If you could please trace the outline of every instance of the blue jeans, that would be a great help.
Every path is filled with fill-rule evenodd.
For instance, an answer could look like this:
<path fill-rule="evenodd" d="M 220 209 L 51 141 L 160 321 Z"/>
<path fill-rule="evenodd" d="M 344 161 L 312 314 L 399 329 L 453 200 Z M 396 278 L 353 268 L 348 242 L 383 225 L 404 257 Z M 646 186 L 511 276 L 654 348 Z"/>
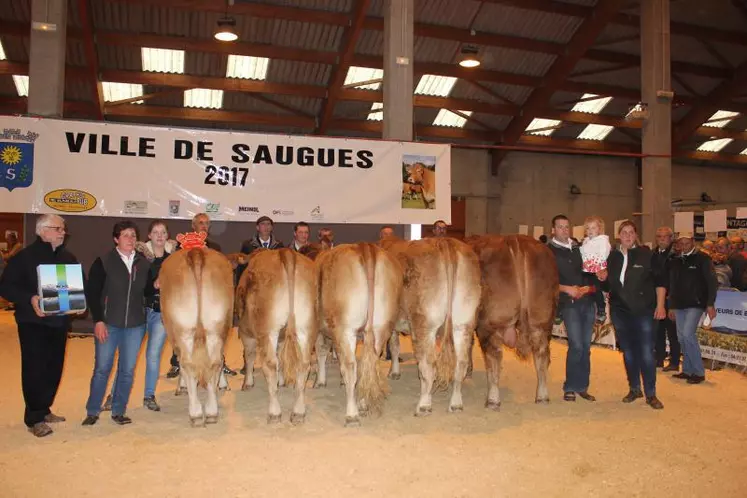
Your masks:
<path fill-rule="evenodd" d="M 682 372 L 689 375 L 705 376 L 705 373 L 701 355 L 701 351 L 696 332 L 699 321 L 705 310 L 700 308 L 688 308 L 674 310 L 676 320 L 675 321 L 678 339 L 684 356 L 683 363 Z"/>
<path fill-rule="evenodd" d="M 611 317 L 617 339 L 623 354 L 624 363 L 630 390 L 641 391 L 641 377 L 643 377 L 643 389 L 647 398 L 656 396 L 656 363 L 654 354 L 655 334 L 653 314 L 653 310 L 642 315 L 632 313 L 626 310 L 611 307 Z"/>
<path fill-rule="evenodd" d="M 595 311 L 594 301 L 590 297 L 586 297 L 581 300 L 565 306 L 561 311 L 561 316 L 565 324 L 568 340 L 568 349 L 566 361 L 566 378 L 563 388 L 564 392 L 586 392 L 589 386 L 590 368 L 590 350 Z"/>
<path fill-rule="evenodd" d="M 119 350 L 119 358 L 115 384 L 113 390 L 112 415 L 124 415 L 132 388 L 134 369 L 145 332 L 145 324 L 137 327 L 123 328 L 107 325 L 108 336 L 104 343 L 95 338 L 95 364 L 90 386 L 90 393 L 86 406 L 87 416 L 97 416 L 100 412 L 114 360 L 115 353 Z"/>
<path fill-rule="evenodd" d="M 155 395 L 155 390 L 160 372 L 160 364 L 162 352 L 167 335 L 162 320 L 160 312 L 153 311 L 151 308 L 146 308 L 146 328 L 148 337 L 146 348 L 146 369 L 144 397 L 150 397 Z M 116 374 L 112 387 L 112 399 L 114 396 L 114 391 L 117 380 Z"/>

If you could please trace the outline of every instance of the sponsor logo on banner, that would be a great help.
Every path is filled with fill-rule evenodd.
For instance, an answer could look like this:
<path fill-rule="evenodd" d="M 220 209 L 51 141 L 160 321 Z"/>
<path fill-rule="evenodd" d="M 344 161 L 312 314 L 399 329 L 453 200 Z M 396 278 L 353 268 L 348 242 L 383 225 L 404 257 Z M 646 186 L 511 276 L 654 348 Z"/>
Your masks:
<path fill-rule="evenodd" d="M 324 220 L 324 216 L 319 205 L 316 206 L 316 207 L 311 210 L 310 215 L 311 219 L 315 221 L 322 221 Z"/>
<path fill-rule="evenodd" d="M 44 201 L 47 206 L 58 211 L 72 213 L 76 213 L 88 211 L 92 209 L 97 205 L 97 201 L 95 197 L 87 192 L 75 189 L 58 189 L 47 193 L 44 198 Z"/>
<path fill-rule="evenodd" d="M 259 207 L 253 206 L 238 206 L 237 210 L 239 214 L 259 214 Z"/>
<path fill-rule="evenodd" d="M 180 201 L 178 200 L 173 200 L 169 201 L 169 215 L 172 216 L 178 216 L 180 211 Z"/>
<path fill-rule="evenodd" d="M 16 188 L 29 188 L 33 182 L 34 160 L 34 143 L 40 135 L 29 131 L 23 136 L 18 129 L 5 129 L 0 135 L 0 186 L 11 191 Z"/>
<path fill-rule="evenodd" d="M 205 211 L 206 213 L 215 214 L 219 212 L 220 208 L 220 203 L 207 203 L 206 206 Z"/>
<path fill-rule="evenodd" d="M 143 215 L 148 213 L 148 205 L 147 201 L 140 201 L 126 200 L 124 203 L 124 214 L 139 214 Z"/>
<path fill-rule="evenodd" d="M 290 216 L 294 215 L 294 211 L 293 210 L 281 209 L 275 209 L 273 210 L 272 211 L 272 215 L 275 216 Z"/>

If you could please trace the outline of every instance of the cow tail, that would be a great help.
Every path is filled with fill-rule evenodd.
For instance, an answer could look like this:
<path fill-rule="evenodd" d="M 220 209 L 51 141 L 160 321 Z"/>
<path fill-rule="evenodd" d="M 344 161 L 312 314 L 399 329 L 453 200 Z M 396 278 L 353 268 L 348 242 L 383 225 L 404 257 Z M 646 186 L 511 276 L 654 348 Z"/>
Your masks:
<path fill-rule="evenodd" d="M 192 365 L 196 372 L 200 373 L 201 377 L 197 379 L 199 384 L 204 386 L 208 380 L 204 376 L 213 366 L 208 353 L 206 341 L 207 337 L 205 329 L 202 322 L 203 298 L 201 290 L 202 288 L 202 276 L 205 264 L 205 252 L 200 249 L 190 249 L 187 255 L 187 262 L 192 272 L 196 284 L 197 294 L 197 321 L 195 329 L 194 340 L 192 351 Z"/>
<path fill-rule="evenodd" d="M 373 245 L 364 243 L 360 245 L 366 273 L 368 302 L 361 361 L 358 370 L 358 387 L 359 395 L 365 402 L 369 410 L 375 413 L 381 412 L 386 394 L 386 381 L 378 370 L 378 355 L 376 351 L 374 324 L 375 276 L 377 248 Z"/>
<path fill-rule="evenodd" d="M 453 317 L 454 293 L 454 289 L 456 278 L 457 262 L 457 254 L 449 240 L 444 240 L 440 247 L 444 248 L 445 257 L 444 260 L 447 285 L 447 300 L 446 313 L 443 330 L 442 344 L 435 363 L 435 371 L 434 390 L 447 390 L 453 380 L 456 363 L 456 354 L 454 344 Z"/>
<path fill-rule="evenodd" d="M 517 280 L 517 287 L 520 297 L 519 312 L 512 343 L 507 345 L 515 348 L 516 355 L 522 359 L 527 359 L 531 349 L 529 338 L 531 335 L 530 312 L 530 308 L 529 298 L 531 294 L 530 283 L 530 273 L 528 253 L 521 248 L 520 241 L 516 240 L 512 249 L 512 253 L 515 264 L 515 273 Z"/>
<path fill-rule="evenodd" d="M 286 385 L 293 386 L 296 382 L 299 369 L 300 359 L 300 346 L 296 329 L 295 300 L 295 283 L 296 255 L 295 251 L 285 250 L 280 250 L 280 256 L 286 273 L 288 285 L 289 305 L 289 311 L 287 323 L 285 330 L 285 337 L 280 352 L 280 361 L 284 379 Z"/>

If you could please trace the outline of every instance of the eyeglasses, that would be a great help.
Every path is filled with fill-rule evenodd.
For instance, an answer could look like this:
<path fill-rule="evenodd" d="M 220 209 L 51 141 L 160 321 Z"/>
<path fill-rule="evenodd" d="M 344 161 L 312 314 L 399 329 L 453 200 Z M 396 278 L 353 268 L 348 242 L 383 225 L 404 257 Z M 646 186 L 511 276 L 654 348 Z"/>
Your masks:
<path fill-rule="evenodd" d="M 56 231 L 56 232 L 61 233 L 66 232 L 66 228 L 63 226 L 44 226 L 44 228 L 45 228 Z"/>

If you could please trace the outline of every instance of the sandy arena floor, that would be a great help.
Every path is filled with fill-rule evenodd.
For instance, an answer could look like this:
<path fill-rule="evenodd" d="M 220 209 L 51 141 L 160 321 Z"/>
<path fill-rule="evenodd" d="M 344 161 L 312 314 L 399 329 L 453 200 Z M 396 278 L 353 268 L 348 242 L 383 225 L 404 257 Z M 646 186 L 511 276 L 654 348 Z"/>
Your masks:
<path fill-rule="evenodd" d="M 408 341 L 403 341 L 405 363 L 402 380 L 393 383 L 383 417 L 365 420 L 361 428 L 344 429 L 344 399 L 336 363 L 330 370 L 329 388 L 308 391 L 309 412 L 305 426 L 292 427 L 287 420 L 292 398 L 287 388 L 282 390 L 283 424 L 269 427 L 265 422 L 267 397 L 262 373 L 253 392 L 239 392 L 241 377 L 231 379 L 232 390 L 222 396 L 220 424 L 200 429 L 189 428 L 186 397 L 173 396 L 175 382 L 162 377 L 157 390 L 162 413 L 150 412 L 141 406 L 145 368 L 140 358 L 129 413 L 135 423 L 119 428 L 106 416 L 93 428 L 80 427 L 93 363 L 93 339 L 70 339 L 66 367 L 54 411 L 69 418 L 49 437 L 37 440 L 26 431 L 22 421 L 19 348 L 11 315 L 0 312 L 0 371 L 5 379 L 0 395 L 0 497 L 170 496 L 338 496 L 481 497 L 554 496 L 747 496 L 747 378 L 731 370 L 708 372 L 708 382 L 694 387 L 660 374 L 658 390 L 666 409 L 656 412 L 641 402 L 624 406 L 619 399 L 627 392 L 620 353 L 595 347 L 592 356 L 592 387 L 597 403 L 561 401 L 565 344 L 553 342 L 550 377 L 551 405 L 534 405 L 535 376 L 533 367 L 507 354 L 504 366 L 501 414 L 484 410 L 485 378 L 480 353 L 476 353 L 475 379 L 465 385 L 465 413 L 448 414 L 446 393 L 435 396 L 433 415 L 425 419 L 413 417 L 419 384 Z M 226 349 L 229 365 L 240 368 L 241 346 L 234 336 Z M 166 345 L 162 371 L 166 372 L 170 347 Z"/>

